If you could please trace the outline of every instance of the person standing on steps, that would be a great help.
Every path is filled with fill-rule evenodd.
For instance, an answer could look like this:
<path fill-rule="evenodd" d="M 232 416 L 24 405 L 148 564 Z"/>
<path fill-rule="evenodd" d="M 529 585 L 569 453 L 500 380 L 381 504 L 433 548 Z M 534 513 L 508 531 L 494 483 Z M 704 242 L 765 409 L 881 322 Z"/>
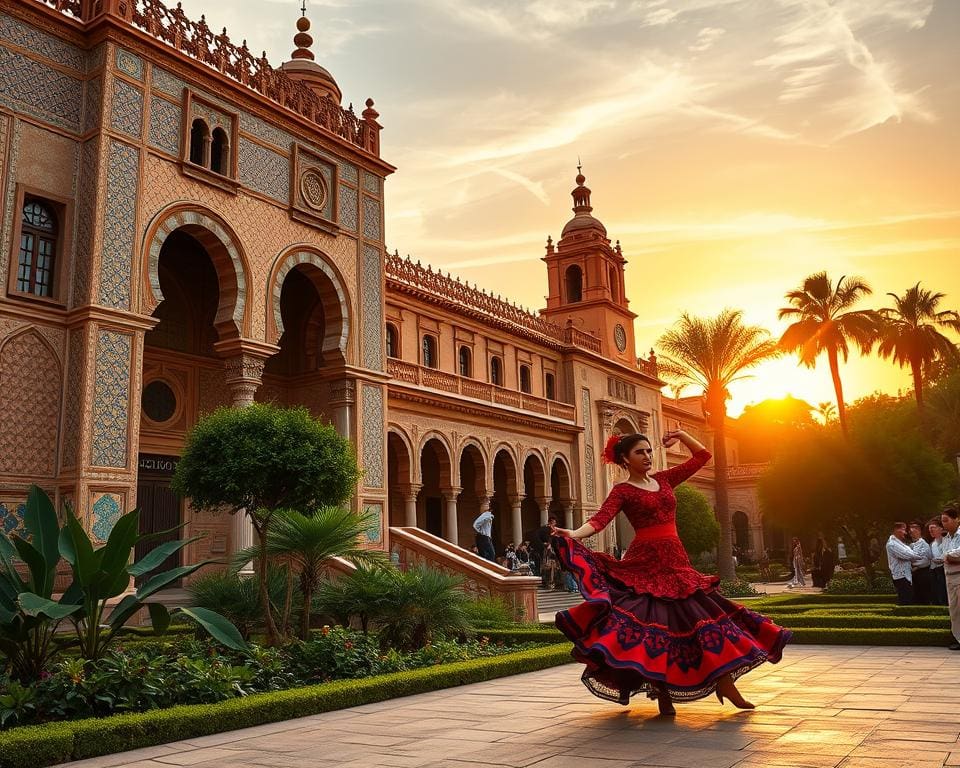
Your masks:
<path fill-rule="evenodd" d="M 650 440 L 641 433 L 610 437 L 603 454 L 605 461 L 629 470 L 629 480 L 615 485 L 597 513 L 576 531 L 556 527 L 553 541 L 563 565 L 577 576 L 585 602 L 556 615 L 556 626 L 574 643 L 573 658 L 585 665 L 581 680 L 595 696 L 626 705 L 636 693 L 657 699 L 661 715 L 675 715 L 673 701 L 690 702 L 715 693 L 722 703 L 725 696 L 739 708 L 754 708 L 738 691 L 734 680 L 764 662 L 778 663 L 791 634 L 765 617 L 728 600 L 718 593 L 719 577 L 699 573 L 692 566 L 677 533 L 675 487 L 693 475 L 712 457 L 705 447 L 684 430 L 666 432 L 661 441 L 666 448 L 680 441 L 694 454 L 685 464 L 653 473 L 653 449 Z M 604 529 L 622 510 L 635 529 L 635 537 L 621 560 L 588 549 L 579 541 Z"/>
<path fill-rule="evenodd" d="M 494 517 L 492 512 L 488 510 L 481 513 L 473 522 L 473 527 L 476 533 L 476 545 L 480 555 L 484 558 L 492 562 L 496 562 L 496 553 L 491 536 Z"/>

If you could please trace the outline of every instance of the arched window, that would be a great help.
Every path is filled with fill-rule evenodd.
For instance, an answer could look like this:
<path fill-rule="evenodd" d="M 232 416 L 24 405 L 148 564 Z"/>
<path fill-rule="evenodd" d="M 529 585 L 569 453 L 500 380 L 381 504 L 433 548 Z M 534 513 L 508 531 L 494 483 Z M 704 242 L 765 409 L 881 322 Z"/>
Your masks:
<path fill-rule="evenodd" d="M 620 301 L 618 273 L 616 267 L 612 266 L 609 269 L 609 278 L 612 301 L 619 303 Z"/>
<path fill-rule="evenodd" d="M 552 400 L 556 398 L 556 392 L 555 377 L 553 373 L 545 373 L 545 398 Z"/>
<path fill-rule="evenodd" d="M 531 393 L 531 370 L 529 365 L 520 365 L 519 372 L 519 383 L 521 392 L 529 394 Z"/>
<path fill-rule="evenodd" d="M 576 265 L 571 265 L 566 269 L 565 276 L 566 298 L 568 303 L 577 302 L 582 301 L 582 288 L 583 276 L 580 267 Z"/>
<path fill-rule="evenodd" d="M 189 158 L 192 163 L 203 166 L 206 165 L 207 146 L 209 142 L 209 130 L 207 124 L 203 120 L 198 118 L 193 121 L 190 134 L 190 149 Z"/>
<path fill-rule="evenodd" d="M 213 132 L 212 136 L 211 155 L 211 170 L 222 175 L 229 175 L 229 143 L 226 132 L 221 128 L 216 128 Z"/>
<path fill-rule="evenodd" d="M 399 357 L 399 337 L 397 329 L 393 324 L 389 323 L 386 326 L 386 353 L 388 357 L 395 358 Z"/>
<path fill-rule="evenodd" d="M 495 385 L 499 386 L 503 386 L 503 366 L 501 358 L 494 356 L 490 360 L 490 382 Z"/>
<path fill-rule="evenodd" d="M 460 346 L 458 354 L 458 365 L 459 375 L 463 377 L 468 377 L 472 376 L 472 356 L 470 348 L 466 346 Z"/>
<path fill-rule="evenodd" d="M 22 209 L 22 215 L 16 287 L 16 291 L 47 297 L 53 296 L 58 227 L 56 217 L 51 205 L 45 201 L 35 198 L 27 198 Z"/>
<path fill-rule="evenodd" d="M 426 333 L 423 337 L 422 348 L 422 365 L 426 367 L 433 368 L 437 368 L 437 342 L 435 337 Z"/>

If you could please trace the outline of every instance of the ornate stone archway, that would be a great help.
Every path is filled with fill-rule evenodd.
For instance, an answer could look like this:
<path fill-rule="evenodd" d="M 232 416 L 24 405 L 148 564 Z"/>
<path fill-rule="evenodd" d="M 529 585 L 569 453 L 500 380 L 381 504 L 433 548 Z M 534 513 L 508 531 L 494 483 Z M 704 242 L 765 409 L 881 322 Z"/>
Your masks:
<path fill-rule="evenodd" d="M 248 273 L 242 249 L 237 238 L 229 227 L 209 212 L 189 207 L 176 207 L 159 212 L 146 230 L 144 252 L 146 256 L 146 288 L 142 293 L 142 312 L 151 314 L 164 299 L 160 285 L 159 268 L 161 248 L 170 234 L 181 229 L 198 241 L 208 254 L 218 275 L 219 285 L 219 302 L 215 325 L 221 338 L 243 336 L 247 326 Z"/>
<path fill-rule="evenodd" d="M 290 270 L 303 266 L 307 267 L 307 273 L 316 270 L 322 276 L 319 281 L 314 281 L 321 300 L 326 321 L 324 337 L 320 346 L 325 358 L 333 353 L 345 363 L 348 355 L 347 348 L 350 331 L 350 303 L 341 277 L 325 257 L 319 252 L 298 247 L 281 256 L 271 275 L 268 296 L 268 340 L 275 344 L 285 330 L 281 313 L 281 294 L 284 282 Z"/>

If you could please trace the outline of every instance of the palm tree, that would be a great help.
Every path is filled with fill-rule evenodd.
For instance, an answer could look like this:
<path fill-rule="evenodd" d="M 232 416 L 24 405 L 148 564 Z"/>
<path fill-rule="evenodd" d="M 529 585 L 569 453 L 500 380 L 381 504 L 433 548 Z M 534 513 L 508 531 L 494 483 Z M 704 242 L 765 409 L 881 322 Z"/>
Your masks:
<path fill-rule="evenodd" d="M 726 401 L 730 398 L 729 385 L 745 377 L 744 372 L 779 354 L 776 343 L 769 338 L 769 331 L 758 326 L 748 326 L 743 323 L 742 312 L 726 309 L 714 318 L 697 318 L 684 313 L 676 325 L 662 335 L 657 344 L 664 354 L 658 357 L 660 374 L 674 384 L 699 386 L 704 392 L 704 412 L 708 423 L 714 432 L 715 488 L 717 517 L 720 525 L 719 569 L 721 578 L 735 578 L 735 570 L 732 557 L 732 532 L 728 496 L 726 437 Z"/>
<path fill-rule="evenodd" d="M 815 411 L 822 420 L 825 425 L 828 424 L 837 417 L 837 407 L 833 402 L 827 401 L 819 403 L 815 409 Z"/>
<path fill-rule="evenodd" d="M 778 319 L 797 318 L 783 334 L 778 344 L 783 351 L 799 352 L 800 362 L 813 369 L 820 354 L 826 352 L 837 400 L 837 413 L 842 430 L 847 433 L 846 411 L 839 371 L 839 359 L 848 360 L 851 341 L 864 354 L 870 351 L 878 337 L 879 316 L 874 310 L 850 310 L 860 299 L 873 291 L 861 278 L 843 276 L 834 285 L 825 271 L 807 277 L 800 288 L 787 293 L 786 297 L 791 305 L 778 310 Z"/>
<path fill-rule="evenodd" d="M 371 565 L 384 562 L 385 557 L 383 552 L 363 548 L 359 543 L 361 536 L 376 522 L 372 515 L 358 515 L 349 510 L 335 507 L 322 507 L 309 516 L 290 509 L 276 510 L 266 540 L 267 557 L 282 559 L 298 576 L 303 605 L 301 616 L 301 638 L 308 639 L 311 621 L 313 596 L 321 581 L 324 566 L 331 558 L 338 557 L 360 565 Z M 239 568 L 257 554 L 259 547 L 238 551 L 234 556 L 234 564 Z M 285 616 L 289 614 L 290 597 L 288 593 Z"/>
<path fill-rule="evenodd" d="M 924 374 L 939 363 L 960 357 L 957 346 L 937 328 L 946 328 L 960 333 L 960 314 L 952 310 L 938 311 L 938 307 L 945 294 L 920 288 L 919 282 L 900 296 L 894 293 L 887 294 L 893 298 L 895 307 L 880 310 L 882 318 L 881 337 L 878 351 L 883 358 L 892 358 L 901 368 L 910 365 L 918 408 L 923 411 L 923 390 Z"/>

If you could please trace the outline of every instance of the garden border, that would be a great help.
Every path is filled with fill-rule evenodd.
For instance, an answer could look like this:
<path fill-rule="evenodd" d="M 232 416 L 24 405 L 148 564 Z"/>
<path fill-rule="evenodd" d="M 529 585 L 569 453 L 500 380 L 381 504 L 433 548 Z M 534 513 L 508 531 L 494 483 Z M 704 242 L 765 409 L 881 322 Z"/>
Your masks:
<path fill-rule="evenodd" d="M 343 680 L 244 697 L 211 704 L 182 705 L 160 710 L 19 727 L 0 733 L 0 767 L 5 768 L 40 768 L 68 761 L 100 756 L 233 730 L 291 719 L 548 668 L 572 662 L 569 642 L 564 642 L 495 657 L 465 661 L 356 680 Z"/>

